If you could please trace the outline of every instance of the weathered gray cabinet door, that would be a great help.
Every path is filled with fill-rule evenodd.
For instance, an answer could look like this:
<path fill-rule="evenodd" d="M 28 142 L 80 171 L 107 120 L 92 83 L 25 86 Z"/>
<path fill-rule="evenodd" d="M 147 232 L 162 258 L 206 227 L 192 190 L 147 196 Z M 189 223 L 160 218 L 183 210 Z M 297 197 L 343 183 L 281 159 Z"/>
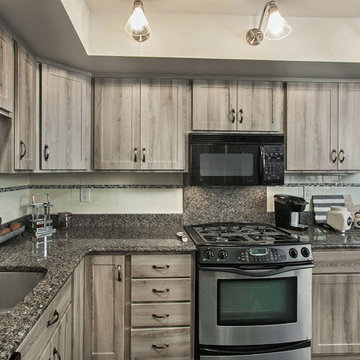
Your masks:
<path fill-rule="evenodd" d="M 336 158 L 338 145 L 337 140 L 338 104 L 338 85 L 333 83 L 288 83 L 287 88 L 287 170 L 337 170 L 337 163 Z"/>
<path fill-rule="evenodd" d="M 124 358 L 124 332 L 125 302 L 124 298 L 125 294 L 125 257 L 120 255 L 93 256 L 85 259 L 85 277 L 86 281 L 85 290 L 85 312 L 84 335 L 84 359 L 103 360 L 120 360 Z"/>
<path fill-rule="evenodd" d="M 193 119 L 192 130 L 237 130 L 237 81 L 215 80 L 193 80 Z"/>
<path fill-rule="evenodd" d="M 43 63 L 42 68 L 41 109 L 41 133 L 42 137 L 41 158 L 41 168 L 52 170 L 85 170 L 89 168 L 90 164 L 90 126 L 91 122 L 90 109 L 91 93 L 90 80 L 87 76 L 57 68 Z"/>
<path fill-rule="evenodd" d="M 71 359 L 72 353 L 72 309 L 70 304 L 66 311 L 55 332 L 51 341 L 51 351 L 52 359 Z"/>
<path fill-rule="evenodd" d="M 360 170 L 360 90 L 360 84 L 350 83 L 341 83 L 339 86 L 339 114 L 338 137 L 339 141 L 338 152 L 338 170 Z"/>
<path fill-rule="evenodd" d="M 283 92 L 283 87 L 281 82 L 244 81 L 238 82 L 237 95 L 237 130 L 244 131 L 283 131 L 283 103 L 284 99 Z"/>
<path fill-rule="evenodd" d="M 141 169 L 164 170 L 185 170 L 185 159 L 186 129 L 188 121 L 190 117 L 190 90 L 188 81 L 184 80 L 141 80 Z"/>
<path fill-rule="evenodd" d="M 140 80 L 113 78 L 100 78 L 95 80 L 94 145 L 94 169 L 100 169 L 125 170 L 140 169 L 140 154 Z"/>
<path fill-rule="evenodd" d="M 312 351 L 313 355 L 319 356 L 323 355 L 325 360 L 326 355 L 338 356 L 333 359 L 360 359 L 360 353 L 360 251 L 355 249 L 318 250 L 313 252 L 315 266 L 313 270 L 313 305 L 312 328 Z"/>
<path fill-rule="evenodd" d="M 16 44 L 15 49 L 15 80 L 16 78 L 15 90 L 15 170 L 34 170 L 36 165 L 36 78 L 37 64 L 31 53 L 20 44 Z"/>
<path fill-rule="evenodd" d="M 345 354 L 358 353 L 360 356 L 360 331 L 359 327 L 360 315 L 360 274 L 328 274 L 324 275 L 313 275 L 313 317 L 313 328 L 312 351 L 315 354 Z"/>
<path fill-rule="evenodd" d="M 6 30 L 4 26 L 0 22 L 0 114 L 11 117 L 14 110 L 14 49 L 12 37 L 10 33 Z"/>

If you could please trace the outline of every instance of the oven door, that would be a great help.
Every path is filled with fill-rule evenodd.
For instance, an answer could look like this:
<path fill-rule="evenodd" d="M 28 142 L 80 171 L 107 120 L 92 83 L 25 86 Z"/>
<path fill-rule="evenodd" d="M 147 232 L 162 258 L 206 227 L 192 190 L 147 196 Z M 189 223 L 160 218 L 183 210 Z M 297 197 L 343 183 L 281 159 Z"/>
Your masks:
<path fill-rule="evenodd" d="M 259 185 L 260 149 L 258 145 L 244 144 L 245 145 L 231 144 L 191 144 L 191 158 L 190 181 L 190 185 Z"/>
<path fill-rule="evenodd" d="M 312 265 L 301 265 L 299 266 L 287 266 L 279 268 L 257 270 L 223 267 L 200 267 L 198 292 L 199 336 L 199 345 L 228 346 L 255 345 L 289 343 L 311 339 L 311 317 Z"/>

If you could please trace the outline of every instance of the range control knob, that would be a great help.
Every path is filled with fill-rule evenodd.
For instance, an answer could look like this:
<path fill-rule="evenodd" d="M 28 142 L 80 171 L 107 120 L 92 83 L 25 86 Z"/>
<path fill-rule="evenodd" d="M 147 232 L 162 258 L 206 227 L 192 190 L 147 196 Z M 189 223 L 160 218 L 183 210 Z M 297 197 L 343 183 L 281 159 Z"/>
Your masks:
<path fill-rule="evenodd" d="M 204 253 L 204 257 L 209 260 L 213 258 L 214 258 L 215 255 L 213 251 L 211 250 L 206 250 Z"/>
<path fill-rule="evenodd" d="M 301 249 L 301 252 L 302 256 L 306 258 L 310 256 L 310 250 L 308 248 L 304 247 Z"/>
<path fill-rule="evenodd" d="M 224 250 L 220 250 L 218 254 L 219 259 L 224 260 L 228 257 L 228 253 Z"/>
<path fill-rule="evenodd" d="M 291 248 L 289 251 L 289 254 L 291 258 L 297 258 L 298 254 L 298 252 L 295 248 Z"/>

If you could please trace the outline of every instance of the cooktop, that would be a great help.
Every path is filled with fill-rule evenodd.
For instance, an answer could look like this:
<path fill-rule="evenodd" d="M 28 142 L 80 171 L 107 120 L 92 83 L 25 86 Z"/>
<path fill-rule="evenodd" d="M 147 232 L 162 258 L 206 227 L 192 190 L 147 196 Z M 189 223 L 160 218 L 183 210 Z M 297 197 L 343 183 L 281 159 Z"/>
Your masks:
<path fill-rule="evenodd" d="M 299 237 L 277 228 L 268 224 L 258 223 L 240 223 L 232 222 L 230 223 L 215 223 L 186 226 L 185 229 L 198 247 L 198 260 L 199 264 L 254 264 L 258 265 L 286 263 L 312 262 L 311 245 L 308 243 L 302 242 Z"/>

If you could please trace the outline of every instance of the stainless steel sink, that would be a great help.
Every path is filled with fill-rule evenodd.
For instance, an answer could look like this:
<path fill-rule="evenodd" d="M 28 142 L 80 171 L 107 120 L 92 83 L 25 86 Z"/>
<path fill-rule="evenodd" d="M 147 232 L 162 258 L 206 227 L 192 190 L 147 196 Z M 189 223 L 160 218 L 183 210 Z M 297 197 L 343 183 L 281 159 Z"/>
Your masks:
<path fill-rule="evenodd" d="M 1 272 L 0 270 L 0 314 L 5 312 L 9 310 L 22 301 L 27 294 L 34 288 L 45 275 L 45 272 L 33 272 L 19 271 Z"/>

